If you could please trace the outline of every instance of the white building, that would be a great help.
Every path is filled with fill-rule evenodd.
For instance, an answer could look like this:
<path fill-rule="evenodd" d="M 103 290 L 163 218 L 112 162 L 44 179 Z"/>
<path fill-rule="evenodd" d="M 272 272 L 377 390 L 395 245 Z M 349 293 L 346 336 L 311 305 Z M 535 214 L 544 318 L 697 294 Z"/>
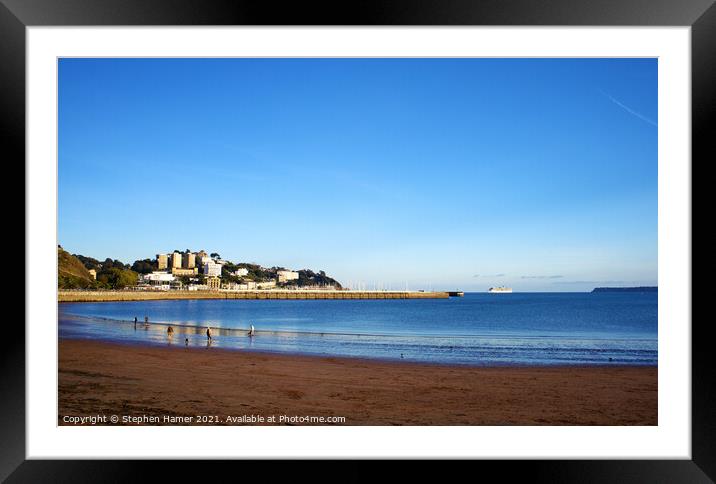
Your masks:
<path fill-rule="evenodd" d="M 192 291 L 199 291 L 208 290 L 208 286 L 204 284 L 205 285 L 194 284 L 190 284 L 187 286 L 187 290 Z"/>
<path fill-rule="evenodd" d="M 149 274 L 142 275 L 142 279 L 147 283 L 152 284 L 167 284 L 174 281 L 176 279 L 172 274 L 165 272 L 156 271 Z"/>
<path fill-rule="evenodd" d="M 203 264 L 203 271 L 206 276 L 211 277 L 216 277 L 221 276 L 222 265 L 210 260 Z"/>
<path fill-rule="evenodd" d="M 248 269 L 244 268 L 238 268 L 233 274 L 234 276 L 241 277 L 247 275 L 248 275 Z"/>
<path fill-rule="evenodd" d="M 238 291 L 247 289 L 243 286 L 247 286 L 245 284 L 231 283 L 221 284 L 221 288 L 222 290 L 231 291 Z"/>
<path fill-rule="evenodd" d="M 278 271 L 277 272 L 278 278 L 278 282 L 280 283 L 299 279 L 299 273 L 294 271 L 282 270 Z"/>

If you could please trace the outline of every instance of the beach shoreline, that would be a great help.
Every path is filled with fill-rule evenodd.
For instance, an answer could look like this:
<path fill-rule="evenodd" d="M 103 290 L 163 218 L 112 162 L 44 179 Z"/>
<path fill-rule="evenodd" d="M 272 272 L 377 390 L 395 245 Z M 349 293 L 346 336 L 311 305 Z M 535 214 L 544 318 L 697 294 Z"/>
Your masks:
<path fill-rule="evenodd" d="M 67 418 L 97 415 L 120 416 L 118 424 L 175 425 L 243 425 L 247 424 L 340 425 L 658 425 L 657 396 L 658 368 L 653 366 L 471 366 L 272 353 L 215 348 L 167 347 L 62 338 L 58 344 L 58 425 L 76 425 L 78 421 Z M 271 417 L 343 418 L 343 421 L 266 421 Z M 200 416 L 214 416 L 218 421 L 197 421 Z M 246 420 L 250 415 L 263 421 Z"/>

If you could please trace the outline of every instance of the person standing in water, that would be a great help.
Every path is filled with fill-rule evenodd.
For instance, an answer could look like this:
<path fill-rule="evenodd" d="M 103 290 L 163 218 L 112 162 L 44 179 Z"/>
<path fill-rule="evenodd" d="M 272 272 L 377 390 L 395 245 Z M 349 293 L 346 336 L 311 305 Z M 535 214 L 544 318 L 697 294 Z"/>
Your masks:
<path fill-rule="evenodd" d="M 250 325 L 249 336 L 251 337 L 255 336 L 255 329 L 253 325 L 253 324 Z"/>
<path fill-rule="evenodd" d="M 212 338 L 211 333 L 210 327 L 207 327 L 206 332 L 207 337 L 207 341 L 210 342 Z"/>
<path fill-rule="evenodd" d="M 135 315 L 134 320 L 134 330 L 138 329 L 137 328 L 137 318 Z"/>

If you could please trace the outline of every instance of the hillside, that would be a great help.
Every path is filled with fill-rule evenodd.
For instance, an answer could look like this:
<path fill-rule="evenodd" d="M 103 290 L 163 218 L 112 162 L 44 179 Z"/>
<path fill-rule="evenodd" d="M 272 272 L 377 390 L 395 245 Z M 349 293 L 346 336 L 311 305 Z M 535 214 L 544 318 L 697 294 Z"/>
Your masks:
<path fill-rule="evenodd" d="M 58 288 L 63 289 L 119 289 L 137 285 L 139 274 L 147 274 L 157 270 L 159 264 L 156 259 L 136 260 L 131 267 L 119 260 L 108 258 L 103 261 L 79 254 L 71 254 L 58 245 Z M 229 261 L 222 261 L 221 276 L 222 283 L 268 282 L 277 280 L 277 271 L 286 269 L 282 267 L 273 267 L 267 268 L 255 263 L 233 263 Z M 327 287 L 342 288 L 341 284 L 321 270 L 317 272 L 307 269 L 298 270 L 298 279 L 276 284 L 278 288 L 300 287 L 304 288 Z M 177 277 L 184 284 L 203 283 L 204 276 L 199 273 L 195 276 L 185 275 Z M 246 269 L 247 274 L 236 275 L 237 269 Z M 96 281 L 89 273 L 90 268 L 96 271 Z M 216 260 L 219 254 L 213 254 Z"/>
<path fill-rule="evenodd" d="M 280 270 L 287 270 L 283 267 L 273 267 L 267 268 L 255 263 L 240 263 L 236 264 L 229 262 L 222 268 L 222 277 L 232 282 L 240 282 L 248 280 L 258 282 L 272 281 L 277 279 L 277 272 Z M 341 284 L 336 280 L 330 277 L 323 271 L 315 272 L 309 269 L 302 269 L 297 271 L 299 275 L 299 279 L 279 284 L 280 287 L 287 287 L 294 286 L 303 287 L 326 286 L 332 286 L 338 289 L 342 288 Z M 231 277 L 230 274 L 240 268 L 245 268 L 249 273 L 241 278 L 235 277 Z"/>
<path fill-rule="evenodd" d="M 316 273 L 308 269 L 298 270 L 299 278 L 296 283 L 299 287 L 308 286 L 333 286 L 338 289 L 342 288 L 341 284 L 338 281 L 331 277 L 326 275 L 325 271 L 320 271 Z"/>
<path fill-rule="evenodd" d="M 58 287 L 63 288 L 87 288 L 92 286 L 94 281 L 92 277 L 84 265 L 78 258 L 67 252 L 58 246 Z"/>

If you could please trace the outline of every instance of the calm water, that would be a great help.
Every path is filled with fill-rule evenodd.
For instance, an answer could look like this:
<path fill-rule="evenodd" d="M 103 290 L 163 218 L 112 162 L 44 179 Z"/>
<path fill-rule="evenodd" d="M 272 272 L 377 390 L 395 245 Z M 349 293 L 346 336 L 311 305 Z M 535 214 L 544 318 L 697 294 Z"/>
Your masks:
<path fill-rule="evenodd" d="M 99 303 L 64 303 L 59 306 L 59 336 L 67 338 L 86 338 L 150 344 L 183 346 L 187 337 L 191 346 L 206 346 L 205 327 L 210 325 L 214 336 L 211 346 L 236 349 L 392 359 L 441 363 L 479 365 L 522 364 L 610 364 L 657 365 L 657 293 L 523 293 L 503 294 L 469 293 L 462 298 L 413 300 L 196 300 Z M 251 323 L 258 333 L 251 339 L 246 333 Z M 176 329 L 171 338 L 166 331 L 168 323 Z M 133 322 L 134 316 L 140 320 L 135 331 Z M 144 316 L 148 316 L 151 324 L 143 325 Z"/>

